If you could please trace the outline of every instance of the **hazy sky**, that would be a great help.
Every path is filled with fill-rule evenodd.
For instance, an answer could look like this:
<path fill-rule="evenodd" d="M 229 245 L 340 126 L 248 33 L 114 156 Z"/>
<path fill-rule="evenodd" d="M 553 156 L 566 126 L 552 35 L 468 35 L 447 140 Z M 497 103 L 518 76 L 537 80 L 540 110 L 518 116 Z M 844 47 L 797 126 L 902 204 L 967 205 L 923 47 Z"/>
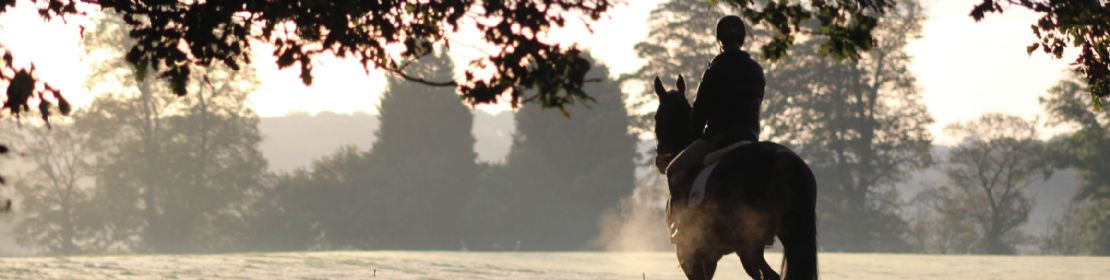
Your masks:
<path fill-rule="evenodd" d="M 1028 26 L 1035 21 L 1036 15 L 1021 9 L 1014 9 L 1003 15 L 992 15 L 982 22 L 976 23 L 967 15 L 975 1 L 963 0 L 932 0 L 925 3 L 929 16 L 924 25 L 922 38 L 912 41 L 907 50 L 915 57 L 911 69 L 918 78 L 924 101 L 937 121 L 932 130 L 942 144 L 952 142 L 940 134 L 942 126 L 955 121 L 971 119 L 987 112 L 1006 112 L 1031 117 L 1042 112 L 1036 99 L 1063 76 L 1072 55 L 1058 61 L 1040 52 L 1029 57 L 1024 47 L 1035 40 Z M 259 93 L 251 96 L 251 107 L 262 116 L 277 116 L 292 112 L 314 112 L 327 111 L 345 112 L 364 111 L 375 113 L 379 94 L 385 87 L 385 79 L 378 73 L 366 74 L 358 62 L 324 58 L 316 60 L 314 86 L 306 87 L 301 84 L 297 69 L 277 70 L 270 55 L 272 48 L 255 43 L 254 64 L 262 82 Z M 76 27 L 42 23 L 30 8 L 22 7 L 0 17 L 0 41 L 21 59 L 20 65 L 34 60 L 41 78 L 59 87 L 77 105 L 87 104 L 92 99 L 85 86 L 88 69 L 82 63 L 78 46 L 79 33 Z M 596 33 L 578 38 L 579 43 L 592 49 L 592 53 L 611 68 L 614 75 L 631 71 L 643 63 L 634 53 L 632 46 L 646 37 L 646 21 L 651 11 L 661 0 L 639 0 L 616 8 L 608 19 L 592 27 Z M 474 51 L 457 45 L 451 54 L 456 57 L 466 57 Z M 561 35 L 586 34 L 580 29 L 572 28 Z M 486 107 L 485 110 L 498 111 L 503 107 Z"/>

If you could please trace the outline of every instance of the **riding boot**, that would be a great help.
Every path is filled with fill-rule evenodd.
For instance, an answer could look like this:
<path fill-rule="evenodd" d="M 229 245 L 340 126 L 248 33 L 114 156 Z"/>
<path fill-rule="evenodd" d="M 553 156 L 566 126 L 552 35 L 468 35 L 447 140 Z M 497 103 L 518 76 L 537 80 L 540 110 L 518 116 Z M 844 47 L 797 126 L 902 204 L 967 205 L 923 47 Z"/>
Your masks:
<path fill-rule="evenodd" d="M 678 198 L 677 200 L 684 204 L 689 195 L 689 189 L 691 184 L 688 175 L 691 172 L 687 171 L 675 171 L 668 179 L 668 186 L 672 197 Z"/>

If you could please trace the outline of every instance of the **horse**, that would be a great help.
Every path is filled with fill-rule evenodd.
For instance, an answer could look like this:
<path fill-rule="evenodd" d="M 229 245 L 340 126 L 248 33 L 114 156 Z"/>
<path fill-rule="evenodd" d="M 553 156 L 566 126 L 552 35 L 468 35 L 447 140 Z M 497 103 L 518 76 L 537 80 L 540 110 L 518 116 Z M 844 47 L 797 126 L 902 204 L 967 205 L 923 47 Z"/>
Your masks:
<path fill-rule="evenodd" d="M 672 184 L 666 209 L 665 222 L 669 230 L 681 268 L 688 279 L 712 279 L 718 261 L 725 255 L 736 252 L 746 273 L 754 279 L 779 279 L 779 275 L 768 264 L 763 256 L 764 246 L 773 243 L 773 238 L 777 236 L 783 247 L 784 255 L 781 270 L 783 278 L 789 280 L 804 280 L 817 279 L 816 202 L 816 180 L 808 165 L 795 153 L 783 145 L 766 141 L 742 145 L 721 156 L 705 187 L 704 198 L 700 204 L 690 205 L 684 202 L 694 177 L 676 185 Z M 694 141 L 689 134 L 691 107 L 685 96 L 685 81 L 679 76 L 676 91 L 667 91 L 657 76 L 654 81 L 654 90 L 660 101 L 654 118 L 657 143 L 655 165 L 662 174 L 672 159 L 688 145 Z"/>

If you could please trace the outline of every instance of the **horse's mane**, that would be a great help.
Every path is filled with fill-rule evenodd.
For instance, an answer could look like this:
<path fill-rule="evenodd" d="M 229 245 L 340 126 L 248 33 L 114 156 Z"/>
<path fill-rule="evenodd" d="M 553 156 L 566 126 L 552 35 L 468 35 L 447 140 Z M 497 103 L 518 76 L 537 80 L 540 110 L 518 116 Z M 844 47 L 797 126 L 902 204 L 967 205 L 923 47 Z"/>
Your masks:
<path fill-rule="evenodd" d="M 684 95 L 676 91 L 671 91 L 660 97 L 660 103 L 655 115 L 657 140 L 658 144 L 657 148 L 660 153 L 676 153 L 682 150 L 694 140 L 690 136 L 689 130 L 691 115 L 691 108 L 690 104 Z"/>

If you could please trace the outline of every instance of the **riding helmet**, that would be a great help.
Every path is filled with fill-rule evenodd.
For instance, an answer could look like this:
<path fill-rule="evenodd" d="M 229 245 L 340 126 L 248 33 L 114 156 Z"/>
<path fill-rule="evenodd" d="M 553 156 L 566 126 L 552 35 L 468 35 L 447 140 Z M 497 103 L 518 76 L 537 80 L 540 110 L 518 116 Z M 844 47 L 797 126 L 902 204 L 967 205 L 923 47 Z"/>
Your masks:
<path fill-rule="evenodd" d="M 724 42 L 734 42 L 743 43 L 746 33 L 746 31 L 743 23 L 739 17 L 733 15 L 729 15 L 721 18 L 718 22 L 716 28 L 716 36 L 719 41 Z"/>

